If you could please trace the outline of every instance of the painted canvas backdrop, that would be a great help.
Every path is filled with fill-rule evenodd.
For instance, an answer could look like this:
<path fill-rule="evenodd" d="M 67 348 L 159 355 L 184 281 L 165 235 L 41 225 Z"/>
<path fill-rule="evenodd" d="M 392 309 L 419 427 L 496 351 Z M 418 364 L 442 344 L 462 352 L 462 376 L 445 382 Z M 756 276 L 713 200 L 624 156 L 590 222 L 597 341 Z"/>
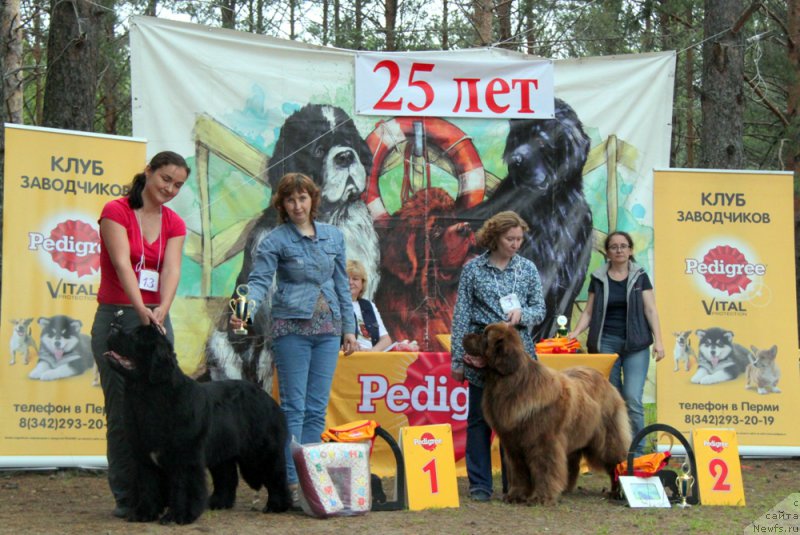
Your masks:
<path fill-rule="evenodd" d="M 351 119 L 369 149 L 366 183 L 359 198 L 369 204 L 380 267 L 367 291 L 378 298 L 385 324 L 395 339 L 416 339 L 424 351 L 443 351 L 435 337 L 448 333 L 459 269 L 447 251 L 459 250 L 459 239 L 471 235 L 481 222 L 461 219 L 464 207 L 489 199 L 509 173 L 504 157 L 510 122 L 503 120 L 448 118 L 400 118 L 357 115 L 354 110 L 354 51 L 312 46 L 273 38 L 138 16 L 131 26 L 133 118 L 135 135 L 149 138 L 149 152 L 174 149 L 188 158 L 195 172 L 172 205 L 187 221 L 188 232 L 179 295 L 172 310 L 178 353 L 185 370 L 203 371 L 205 348 L 217 324 L 225 324 L 229 300 L 241 268 L 245 239 L 270 201 L 269 174 L 304 150 L 314 158 L 315 143 L 325 136 L 310 121 L 293 150 L 275 146 L 282 134 L 305 107 L 337 108 Z M 668 165 L 675 55 L 671 52 L 555 61 L 555 95 L 575 111 L 591 144 L 582 174 L 583 194 L 591 209 L 594 241 L 601 244 L 608 230 L 625 229 L 635 237 L 637 258 L 651 273 L 653 253 L 652 168 Z M 462 387 L 449 379 L 449 360 L 381 360 L 370 366 L 370 374 L 392 377 L 390 383 L 427 385 L 436 396 L 437 420 L 454 426 L 457 459 L 463 457 Z M 345 394 L 365 387 L 349 362 L 343 362 L 334 382 L 328 425 L 375 416 L 360 401 Z M 498 49 L 408 53 L 415 58 L 526 61 L 527 56 Z M 421 421 L 426 415 L 412 408 L 383 415 L 380 422 L 397 437 L 401 426 Z M 388 270 L 400 265 L 410 267 L 398 277 L 405 285 L 390 287 Z M 596 247 L 583 268 L 590 272 L 604 261 Z M 572 314 L 578 315 L 587 292 L 583 284 Z M 327 108 L 330 123 L 336 128 L 346 122 Z M 653 401 L 654 380 L 649 380 L 645 398 Z M 554 258 L 535 258 L 537 265 L 548 266 Z M 464 194 L 477 182 L 484 191 Z M 551 218 L 553 213 L 541 212 L 536 218 Z M 519 189 L 522 202 L 530 191 Z M 348 257 L 364 253 L 348 249 Z"/>
<path fill-rule="evenodd" d="M 393 118 L 354 115 L 354 52 L 300 44 L 256 35 L 144 17 L 133 18 L 131 34 L 134 133 L 150 140 L 149 151 L 173 149 L 189 157 L 202 156 L 193 162 L 198 171 L 172 206 L 186 218 L 189 229 L 179 301 L 174 311 L 180 353 L 186 368 L 194 368 L 201 360 L 207 332 L 227 309 L 213 300 L 229 297 L 241 265 L 241 236 L 267 205 L 271 194 L 265 178 L 280 129 L 288 117 L 308 103 L 337 106 L 349 114 L 366 140 L 379 122 Z M 596 234 L 601 237 L 611 228 L 630 230 L 637 242 L 637 256 L 648 269 L 652 258 L 652 168 L 668 163 L 674 65 L 674 53 L 651 54 L 557 61 L 555 69 L 556 96 L 574 108 L 591 140 L 591 150 L 584 172 L 584 194 L 591 207 Z M 474 146 L 484 170 L 487 197 L 508 174 L 503 157 L 509 122 L 451 118 L 447 124 L 462 130 Z M 404 166 L 403 157 L 381 162 L 380 198 L 390 216 L 402 207 L 404 179 L 416 177 L 411 191 L 426 189 L 413 164 Z M 495 58 L 525 60 L 525 56 L 496 49 L 412 53 L 420 58 L 441 56 L 488 60 Z M 430 165 L 430 184 L 458 197 L 457 166 Z M 412 336 L 432 350 L 440 350 L 430 329 Z M 391 332 L 395 317 L 384 312 L 384 319 Z M 603 259 L 595 253 L 588 269 L 594 269 Z M 427 258 L 428 266 L 434 266 L 437 258 Z M 425 298 L 437 290 L 433 284 Z"/>

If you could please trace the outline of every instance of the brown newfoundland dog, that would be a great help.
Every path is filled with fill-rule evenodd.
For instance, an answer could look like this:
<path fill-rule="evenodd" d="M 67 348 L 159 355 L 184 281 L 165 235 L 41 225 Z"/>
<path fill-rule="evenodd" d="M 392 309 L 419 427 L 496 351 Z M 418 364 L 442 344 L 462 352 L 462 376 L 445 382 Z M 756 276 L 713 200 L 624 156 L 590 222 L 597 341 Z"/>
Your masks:
<path fill-rule="evenodd" d="M 600 372 L 588 367 L 575 367 L 561 372 L 548 368 L 534 360 L 526 353 L 516 330 L 502 323 L 488 325 L 482 334 L 468 334 L 463 341 L 467 365 L 486 369 L 486 379 L 482 405 L 484 417 L 500 438 L 508 471 L 509 490 L 504 499 L 508 503 L 554 504 L 562 493 L 573 489 L 578 478 L 581 456 L 593 468 L 608 473 L 614 487 L 613 476 L 615 466 L 625 459 L 631 440 L 630 427 L 625 404 L 618 392 Z"/>

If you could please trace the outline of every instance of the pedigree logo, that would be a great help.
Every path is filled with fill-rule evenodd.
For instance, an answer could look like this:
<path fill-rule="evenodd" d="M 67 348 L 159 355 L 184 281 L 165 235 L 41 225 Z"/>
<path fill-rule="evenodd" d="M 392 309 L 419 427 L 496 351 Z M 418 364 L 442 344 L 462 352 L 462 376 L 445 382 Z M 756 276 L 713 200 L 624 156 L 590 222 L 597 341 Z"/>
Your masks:
<path fill-rule="evenodd" d="M 468 388 L 450 378 L 450 357 L 448 353 L 421 353 L 415 361 L 405 370 L 406 376 L 403 382 L 392 383 L 385 375 L 373 374 L 362 374 L 358 376 L 361 392 L 360 402 L 357 407 L 359 414 L 375 414 L 378 403 L 384 404 L 389 411 L 405 415 L 409 426 L 421 426 L 447 423 L 451 425 L 456 461 L 464 457 L 466 442 L 466 421 L 468 409 Z"/>
<path fill-rule="evenodd" d="M 42 250 L 49 254 L 53 262 L 62 268 L 81 276 L 91 275 L 99 271 L 100 265 L 100 237 L 97 231 L 89 224 L 83 221 L 69 219 L 58 224 L 47 234 L 35 232 L 29 232 L 28 249 L 32 251 Z"/>
<path fill-rule="evenodd" d="M 708 440 L 704 441 L 704 446 L 708 446 L 713 452 L 719 453 L 729 446 L 728 442 L 723 442 L 718 436 L 712 435 Z"/>
<path fill-rule="evenodd" d="M 690 258 L 685 259 L 685 274 L 691 275 L 696 274 L 702 275 L 707 283 L 714 288 L 732 295 L 743 292 L 752 281 L 751 276 L 764 276 L 767 270 L 766 265 L 748 262 L 743 253 L 733 246 L 721 245 L 710 249 L 701 260 Z"/>
<path fill-rule="evenodd" d="M 424 449 L 428 451 L 433 451 L 437 446 L 443 442 L 443 440 L 435 438 L 430 432 L 426 432 L 418 439 L 414 439 L 413 444 L 421 446 Z"/>

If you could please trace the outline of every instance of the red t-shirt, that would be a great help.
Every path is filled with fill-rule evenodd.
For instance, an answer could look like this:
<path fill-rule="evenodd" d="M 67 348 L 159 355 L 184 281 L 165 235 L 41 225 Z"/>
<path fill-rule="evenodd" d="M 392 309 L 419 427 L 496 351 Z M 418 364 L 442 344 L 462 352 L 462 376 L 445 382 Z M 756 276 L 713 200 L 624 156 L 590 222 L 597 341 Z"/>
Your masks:
<path fill-rule="evenodd" d="M 145 269 L 157 271 L 161 273 L 164 263 L 165 252 L 168 240 L 173 237 L 186 235 L 185 223 L 178 214 L 166 206 L 162 206 L 162 215 L 161 236 L 150 243 L 143 239 L 140 226 L 134 211 L 130 206 L 127 198 L 121 198 L 109 202 L 104 206 L 98 224 L 102 219 L 107 218 L 123 226 L 126 230 L 130 248 L 130 257 L 132 268 L 140 263 L 142 252 L 142 243 L 144 247 Z M 102 304 L 129 304 L 129 299 L 125 293 L 101 236 L 101 249 L 100 258 L 101 278 L 97 301 Z M 160 304 L 160 292 L 140 291 L 145 304 Z"/>

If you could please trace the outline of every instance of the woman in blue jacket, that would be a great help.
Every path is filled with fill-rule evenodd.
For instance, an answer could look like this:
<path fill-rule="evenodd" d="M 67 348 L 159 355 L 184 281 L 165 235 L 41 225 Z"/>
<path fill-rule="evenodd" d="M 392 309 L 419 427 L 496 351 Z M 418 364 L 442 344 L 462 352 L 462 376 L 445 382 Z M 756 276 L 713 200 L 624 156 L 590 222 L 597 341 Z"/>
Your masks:
<path fill-rule="evenodd" d="M 318 442 L 324 429 L 329 397 L 340 346 L 348 355 L 357 349 L 354 318 L 346 265 L 344 238 L 341 231 L 334 226 L 314 221 L 321 199 L 319 188 L 309 177 L 300 173 L 289 173 L 280 180 L 272 196 L 272 205 L 278 211 L 281 223 L 258 244 L 248 282 L 249 290 L 248 299 L 253 299 L 257 306 L 267 298 L 275 277 L 276 287 L 271 303 L 273 350 L 279 385 L 280 404 L 287 420 L 289 435 L 302 444 Z M 298 478 L 287 443 L 287 476 L 294 499 L 297 494 Z M 242 321 L 232 316 L 230 323 L 233 328 L 241 328 Z"/>
<path fill-rule="evenodd" d="M 590 353 L 615 353 L 619 355 L 612 369 L 609 380 L 620 392 L 626 403 L 633 436 L 644 427 L 644 415 L 642 398 L 649 365 L 649 346 L 653 344 L 653 355 L 657 362 L 665 357 L 652 283 L 642 267 L 635 263 L 633 255 L 633 240 L 627 232 L 616 231 L 609 234 L 605 241 L 607 263 L 595 271 L 591 276 L 586 306 L 574 330 L 568 334 L 568 338 L 574 338 L 588 327 L 587 347 Z M 643 446 L 642 442 L 632 446 L 636 455 L 641 455 Z"/>

